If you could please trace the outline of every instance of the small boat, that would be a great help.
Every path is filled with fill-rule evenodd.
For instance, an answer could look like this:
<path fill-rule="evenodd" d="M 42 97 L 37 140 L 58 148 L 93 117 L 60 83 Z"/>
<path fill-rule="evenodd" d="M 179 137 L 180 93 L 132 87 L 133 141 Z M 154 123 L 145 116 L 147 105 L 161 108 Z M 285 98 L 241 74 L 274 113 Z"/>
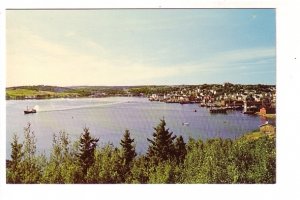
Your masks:
<path fill-rule="evenodd" d="M 249 111 L 244 111 L 243 114 L 254 115 L 255 113 L 255 111 L 247 110 Z"/>
<path fill-rule="evenodd" d="M 184 126 L 188 126 L 190 124 L 186 122 L 185 122 L 181 124 Z"/>
<path fill-rule="evenodd" d="M 227 109 L 225 108 L 211 108 L 210 111 L 210 113 L 214 113 L 212 114 L 218 113 L 227 114 Z"/>
<path fill-rule="evenodd" d="M 27 110 L 24 110 L 24 114 L 29 114 L 38 112 L 36 110 L 36 109 L 31 108 L 33 109 L 28 109 L 28 108 L 27 106 Z"/>

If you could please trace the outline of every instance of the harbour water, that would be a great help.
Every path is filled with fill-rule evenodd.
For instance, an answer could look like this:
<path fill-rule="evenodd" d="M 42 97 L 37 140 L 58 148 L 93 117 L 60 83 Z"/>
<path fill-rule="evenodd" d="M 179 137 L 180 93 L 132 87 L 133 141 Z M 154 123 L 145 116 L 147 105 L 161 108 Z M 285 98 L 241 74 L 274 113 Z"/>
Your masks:
<path fill-rule="evenodd" d="M 71 140 L 73 141 L 77 140 L 82 132 L 84 127 L 88 127 L 92 136 L 99 138 L 99 146 L 109 143 L 119 146 L 119 143 L 126 129 L 130 131 L 131 137 L 135 139 L 136 149 L 138 153 L 145 153 L 148 147 L 147 138 L 152 138 L 153 128 L 159 123 L 160 119 L 165 119 L 168 128 L 176 135 L 182 135 L 186 142 L 190 136 L 196 139 L 200 138 L 203 139 L 219 137 L 224 138 L 235 138 L 239 137 L 245 133 L 259 128 L 259 125 L 263 124 L 266 120 L 254 115 L 245 115 L 238 111 L 230 111 L 226 114 L 211 114 L 207 108 L 199 107 L 198 104 L 170 104 L 159 102 L 150 102 L 147 98 L 129 97 L 109 97 L 105 98 L 62 99 L 34 100 L 13 100 L 7 101 L 6 118 L 7 121 L 6 126 L 6 157 L 10 159 L 11 149 L 10 144 L 15 133 L 22 142 L 23 138 L 23 131 L 27 124 L 30 123 L 37 140 L 37 152 L 48 155 L 52 145 L 53 133 L 58 134 L 60 130 L 68 133 Z M 23 111 L 28 107 L 31 108 L 35 107 L 38 113 L 25 115 Z"/>

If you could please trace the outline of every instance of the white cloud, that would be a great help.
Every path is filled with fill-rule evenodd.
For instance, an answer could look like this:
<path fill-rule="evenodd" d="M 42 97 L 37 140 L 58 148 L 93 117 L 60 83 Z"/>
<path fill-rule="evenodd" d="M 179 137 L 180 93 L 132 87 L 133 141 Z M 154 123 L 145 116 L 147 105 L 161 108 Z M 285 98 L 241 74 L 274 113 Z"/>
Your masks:
<path fill-rule="evenodd" d="M 258 65 L 263 63 L 270 62 L 270 59 L 275 59 L 275 48 L 257 48 L 255 49 L 242 49 L 231 51 L 224 52 L 213 55 L 197 63 L 193 63 L 186 66 L 189 70 L 200 71 L 206 71 L 210 72 L 217 71 L 221 71 L 233 69 L 246 69 L 245 65 Z"/>
<path fill-rule="evenodd" d="M 112 58 L 108 56 L 104 48 L 92 41 L 86 40 L 82 43 L 91 51 L 97 51 L 97 54 L 83 53 L 81 49 L 72 48 L 72 47 L 53 42 L 48 41 L 40 36 L 34 34 L 29 31 L 19 29 L 17 32 L 10 31 L 10 36 L 8 37 L 9 43 L 7 51 L 7 86 L 20 85 L 50 84 L 53 85 L 111 85 L 134 84 L 142 84 L 147 80 L 175 75 L 179 72 L 173 68 L 154 68 L 144 63 L 133 63 L 128 57 L 116 57 Z"/>

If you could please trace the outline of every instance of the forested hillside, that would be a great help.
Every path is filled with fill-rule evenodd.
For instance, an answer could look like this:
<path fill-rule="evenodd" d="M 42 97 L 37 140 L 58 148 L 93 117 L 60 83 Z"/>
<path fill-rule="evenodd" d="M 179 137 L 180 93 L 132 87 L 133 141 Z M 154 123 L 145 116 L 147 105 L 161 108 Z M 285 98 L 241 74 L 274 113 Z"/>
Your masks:
<path fill-rule="evenodd" d="M 99 138 L 94 138 L 88 128 L 84 129 L 77 141 L 71 142 L 67 133 L 61 132 L 53 136 L 51 155 L 47 157 L 36 153 L 36 139 L 29 123 L 24 129 L 24 141 L 20 141 L 16 135 L 11 143 L 11 159 L 7 161 L 7 183 L 122 183 L 276 183 L 276 141 L 275 134 L 255 133 L 250 133 L 236 140 L 216 138 L 205 140 L 191 138 L 185 142 L 181 136 L 175 136 L 166 126 L 166 121 L 162 120 L 154 129 L 153 136 L 148 139 L 149 145 L 146 155 L 137 155 L 135 148 L 135 143 L 128 130 L 124 132 L 123 138 L 120 138 L 120 147 L 118 148 L 110 144 L 103 146 L 98 146 Z"/>

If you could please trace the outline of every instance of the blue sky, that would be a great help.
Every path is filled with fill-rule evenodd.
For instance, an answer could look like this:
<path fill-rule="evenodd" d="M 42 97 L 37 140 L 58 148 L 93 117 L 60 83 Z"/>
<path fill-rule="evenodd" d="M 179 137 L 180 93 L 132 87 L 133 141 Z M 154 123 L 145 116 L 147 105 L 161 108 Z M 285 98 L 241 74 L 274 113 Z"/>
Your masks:
<path fill-rule="evenodd" d="M 219 83 L 230 82 L 234 83 L 251 84 L 261 83 L 266 84 L 275 84 L 276 80 L 275 29 L 275 9 L 146 9 L 116 10 L 7 10 L 7 32 L 7 86 L 46 84 L 51 85 L 69 86 L 74 85 L 107 85 L 188 84 Z"/>

